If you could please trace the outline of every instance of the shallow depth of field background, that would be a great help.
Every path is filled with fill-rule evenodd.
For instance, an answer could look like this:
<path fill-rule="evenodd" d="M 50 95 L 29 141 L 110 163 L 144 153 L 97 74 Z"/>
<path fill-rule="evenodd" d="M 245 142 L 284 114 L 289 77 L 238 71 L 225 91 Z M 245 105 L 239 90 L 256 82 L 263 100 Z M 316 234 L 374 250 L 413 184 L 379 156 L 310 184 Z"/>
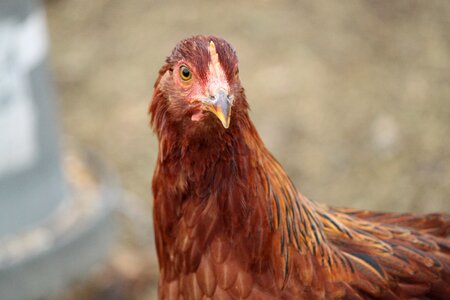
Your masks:
<path fill-rule="evenodd" d="M 236 48 L 240 62 L 240 75 L 252 110 L 251 116 L 266 144 L 286 169 L 298 188 L 311 199 L 334 205 L 393 211 L 450 211 L 450 3 L 443 1 L 244 1 L 185 1 L 51 0 L 46 2 L 51 42 L 51 59 L 54 79 L 57 87 L 62 130 L 69 140 L 94 148 L 116 169 L 125 187 L 133 197 L 123 203 L 124 210 L 132 211 L 133 217 L 120 221 L 124 226 L 121 239 L 106 267 L 101 266 L 91 274 L 89 279 L 77 283 L 64 297 L 70 299 L 154 299 L 153 283 L 157 274 L 151 234 L 151 177 L 157 153 L 157 141 L 148 125 L 147 109 L 158 70 L 165 58 L 180 39 L 196 34 L 211 34 L 223 37 Z"/>

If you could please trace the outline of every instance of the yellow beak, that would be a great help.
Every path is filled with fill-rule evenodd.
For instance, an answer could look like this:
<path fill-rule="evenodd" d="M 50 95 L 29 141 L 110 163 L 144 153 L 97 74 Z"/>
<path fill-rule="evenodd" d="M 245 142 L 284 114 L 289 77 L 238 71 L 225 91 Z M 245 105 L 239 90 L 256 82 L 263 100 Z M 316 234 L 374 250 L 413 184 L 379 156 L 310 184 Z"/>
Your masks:
<path fill-rule="evenodd" d="M 221 122 L 224 128 L 228 128 L 230 123 L 231 107 L 231 102 L 227 94 L 223 91 L 219 91 L 210 102 L 207 103 L 207 107 L 209 111 L 210 111 L 217 116 L 217 117 Z"/>

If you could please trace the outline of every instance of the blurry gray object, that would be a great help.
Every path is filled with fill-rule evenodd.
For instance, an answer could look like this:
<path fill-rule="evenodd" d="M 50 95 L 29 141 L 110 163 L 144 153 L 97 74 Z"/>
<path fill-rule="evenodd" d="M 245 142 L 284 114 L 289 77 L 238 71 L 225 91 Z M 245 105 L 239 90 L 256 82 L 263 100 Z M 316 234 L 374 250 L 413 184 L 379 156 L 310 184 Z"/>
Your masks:
<path fill-rule="evenodd" d="M 67 191 L 61 170 L 53 103 L 52 102 L 52 93 L 46 66 L 47 62 L 47 42 L 45 20 L 42 10 L 38 9 L 34 1 L 12 1 L 0 3 L 1 16 L 0 21 L 0 204 L 0 235 L 15 233 L 42 219 L 51 214 L 62 200 Z"/>
<path fill-rule="evenodd" d="M 87 273 L 89 266 L 103 257 L 112 240 L 111 220 L 110 216 L 115 199 L 119 194 L 117 183 L 97 160 L 90 158 L 93 162 L 94 173 L 98 177 L 100 204 L 98 209 L 88 217 L 79 219 L 84 222 L 78 226 L 66 226 L 64 230 L 58 230 L 59 219 L 69 216 L 68 210 L 76 208 L 77 196 L 65 179 L 62 168 L 52 89 L 47 70 L 47 59 L 48 45 L 44 13 L 40 1 L 32 0 L 1 0 L 0 5 L 0 299 L 34 299 L 45 297 L 63 287 L 68 281 Z M 24 244 L 25 236 L 29 241 Z"/>

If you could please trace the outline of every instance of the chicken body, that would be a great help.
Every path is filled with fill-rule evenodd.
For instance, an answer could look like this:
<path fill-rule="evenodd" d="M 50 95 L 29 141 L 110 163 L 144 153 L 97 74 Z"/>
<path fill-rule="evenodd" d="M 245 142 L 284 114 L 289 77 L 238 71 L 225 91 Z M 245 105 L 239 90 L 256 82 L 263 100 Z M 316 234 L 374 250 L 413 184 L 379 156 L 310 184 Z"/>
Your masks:
<path fill-rule="evenodd" d="M 450 299 L 450 216 L 443 214 L 416 215 L 410 214 L 386 214 L 328 207 L 311 201 L 299 193 L 281 166 L 266 149 L 248 115 L 248 104 L 238 76 L 237 59 L 234 49 L 224 40 L 213 36 L 196 36 L 179 42 L 159 72 L 150 108 L 151 122 L 159 140 L 159 155 L 153 179 L 155 237 L 160 269 L 159 299 Z"/>

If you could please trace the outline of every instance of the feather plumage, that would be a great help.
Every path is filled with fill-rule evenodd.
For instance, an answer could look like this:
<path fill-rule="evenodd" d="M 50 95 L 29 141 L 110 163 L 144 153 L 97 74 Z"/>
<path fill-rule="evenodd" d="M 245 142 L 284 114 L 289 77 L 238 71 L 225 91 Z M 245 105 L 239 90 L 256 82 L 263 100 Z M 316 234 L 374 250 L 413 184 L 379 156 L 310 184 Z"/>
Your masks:
<path fill-rule="evenodd" d="M 234 50 L 226 41 L 212 36 L 195 36 L 179 43 L 160 70 L 150 108 L 151 122 L 159 140 L 159 155 L 153 179 L 155 237 L 161 274 L 159 288 L 159 299 L 448 299 L 450 292 L 450 216 L 443 214 L 392 214 L 328 207 L 311 201 L 299 193 L 281 166 L 266 149 L 248 115 L 248 104 L 237 73 L 237 58 Z M 212 56 L 215 61 L 215 68 L 221 67 L 229 86 L 231 109 L 231 124 L 226 130 L 216 117 L 204 109 L 192 95 L 208 92 L 208 71 Z M 193 81 L 185 84 L 177 81 L 177 68 L 181 63 L 189 66 L 194 74 Z M 214 46 L 215 57 L 209 51 L 212 42 Z"/>

